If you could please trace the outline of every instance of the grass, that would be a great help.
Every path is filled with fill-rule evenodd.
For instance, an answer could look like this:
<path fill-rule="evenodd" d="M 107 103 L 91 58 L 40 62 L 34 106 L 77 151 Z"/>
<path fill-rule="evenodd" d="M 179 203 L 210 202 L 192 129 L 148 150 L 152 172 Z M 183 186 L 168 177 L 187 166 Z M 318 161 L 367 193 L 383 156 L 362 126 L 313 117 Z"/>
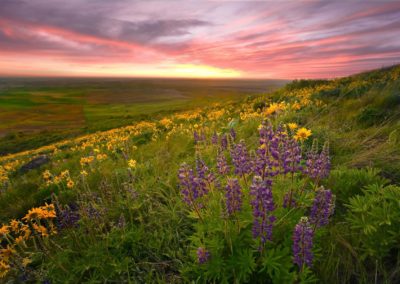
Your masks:
<path fill-rule="evenodd" d="M 138 79 L 28 79 L 17 78 L 17 79 L 4 79 L 4 87 L 0 91 L 0 154 L 12 153 L 35 148 L 73 136 L 124 126 L 132 123 L 155 116 L 159 117 L 174 111 L 199 107 L 215 102 L 221 102 L 238 99 L 258 92 L 271 91 L 283 85 L 286 81 L 272 80 L 268 81 L 246 80 L 241 81 L 229 80 Z M 52 140 L 45 138 L 42 144 L 40 137 L 47 136 L 50 131 Z"/>
<path fill-rule="evenodd" d="M 400 66 L 389 68 L 329 81 L 296 81 L 268 94 L 261 94 L 200 98 L 203 91 L 199 91 L 189 100 L 160 101 L 136 105 L 99 103 L 86 109 L 87 135 L 78 138 L 74 132 L 69 139 L 44 147 L 0 158 L 0 179 L 2 186 L 0 198 L 0 220 L 7 224 L 14 218 L 31 227 L 33 233 L 21 247 L 9 238 L 21 233 L 12 231 L 2 241 L 3 250 L 8 243 L 16 251 L 3 261 L 14 264 L 4 271 L 4 278 L 13 282 L 23 279 L 33 282 L 44 281 L 74 283 L 332 283 L 396 283 L 400 281 L 399 261 L 400 257 L 400 193 L 399 102 Z M 323 146 L 328 144 L 332 163 L 329 176 L 319 179 L 298 170 L 267 177 L 272 183 L 272 196 L 275 206 L 271 214 L 275 216 L 271 240 L 260 246 L 260 239 L 252 236 L 254 189 L 255 168 L 243 175 L 234 172 L 234 153 L 243 142 L 251 159 L 259 162 L 259 128 L 273 127 L 275 140 L 282 125 L 293 122 L 312 131 L 312 136 L 298 144 L 302 152 L 302 166 L 306 167 L 307 153 L 315 148 L 319 154 Z M 328 224 L 314 229 L 312 266 L 299 266 L 293 262 L 293 237 L 295 225 L 302 225 L 302 216 L 311 217 L 316 196 L 322 192 L 320 186 L 330 190 L 334 197 L 334 214 L 330 216 Z M 198 181 L 209 182 L 208 193 L 189 204 L 183 199 L 185 186 L 179 181 L 178 174 L 186 169 L 182 162 L 192 169 Z M 242 189 L 242 207 L 231 216 L 227 215 L 227 182 L 235 178 Z M 57 218 L 22 219 L 31 207 L 43 206 L 46 202 L 54 204 L 57 211 Z M 48 155 L 51 162 L 25 174 L 19 172 L 20 167 L 40 154 Z M 217 158 L 222 152 L 232 170 L 226 174 L 217 173 Z M 208 251 L 211 256 L 201 265 L 198 258 L 199 248 Z M 296 206 L 283 207 L 285 196 L 294 195 Z M 34 227 L 39 221 L 51 236 L 44 236 Z M 116 126 L 129 125 L 104 132 L 89 132 Z M 285 128 L 288 134 L 281 137 L 293 137 L 297 131 Z M 228 150 L 222 146 L 223 135 L 227 135 Z M 378 117 L 367 109 L 373 109 L 386 114 Z M 39 137 L 50 143 L 51 132 Z M 57 225 L 57 234 L 50 234 L 51 224 Z M 218 145 L 211 143 L 214 135 L 219 137 Z M 196 144 L 193 140 L 195 131 L 200 138 Z M 284 151 L 291 151 L 286 144 L 280 144 Z M 27 259 L 31 262 L 23 267 L 22 259 Z M 129 117 L 134 112 L 139 120 Z M 191 87 L 199 88 L 197 80 Z M 205 162 L 207 169 L 198 166 Z M 71 216 L 78 216 L 75 222 Z"/>

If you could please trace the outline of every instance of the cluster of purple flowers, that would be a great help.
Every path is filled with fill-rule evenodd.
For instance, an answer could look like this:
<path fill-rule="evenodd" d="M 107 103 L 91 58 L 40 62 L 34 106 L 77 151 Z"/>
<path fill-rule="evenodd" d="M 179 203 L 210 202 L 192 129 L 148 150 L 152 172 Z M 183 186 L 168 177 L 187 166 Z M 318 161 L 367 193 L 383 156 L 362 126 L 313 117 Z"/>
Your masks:
<path fill-rule="evenodd" d="M 195 130 L 193 133 L 193 136 L 195 143 L 200 143 L 198 142 L 206 141 L 206 135 L 204 131 L 200 132 L 200 133 Z"/>
<path fill-rule="evenodd" d="M 295 173 L 305 174 L 317 183 L 329 175 L 330 169 L 329 146 L 325 144 L 322 151 L 318 152 L 318 144 L 314 142 L 312 148 L 307 154 L 305 164 L 302 159 L 302 147 L 287 131 L 285 127 L 281 125 L 275 129 L 269 121 L 264 121 L 259 128 L 259 146 L 255 153 L 250 154 L 243 140 L 236 142 L 237 135 L 233 127 L 226 133 L 221 135 L 213 134 L 211 138 L 211 144 L 218 145 L 217 164 L 217 172 L 222 176 L 226 177 L 232 174 L 231 166 L 235 175 L 242 178 L 247 187 L 246 177 L 254 175 L 250 188 L 250 202 L 253 218 L 252 233 L 254 240 L 260 240 L 260 250 L 267 241 L 271 241 L 273 229 L 276 219 L 274 214 L 275 206 L 272 191 L 272 180 L 274 176 L 291 174 L 293 181 Z M 311 267 L 313 259 L 313 243 L 314 231 L 318 228 L 327 225 L 334 210 L 334 196 L 330 190 L 326 190 L 322 187 L 316 193 L 309 218 L 303 216 L 293 230 L 293 260 L 302 270 L 305 265 Z M 179 171 L 179 176 L 181 191 L 185 201 L 190 205 L 198 198 L 208 193 L 211 183 L 217 185 L 219 181 L 202 160 L 196 159 L 196 173 L 184 163 Z M 225 188 L 225 199 L 227 215 L 231 216 L 243 209 L 244 192 L 238 178 L 228 177 Z M 303 193 L 304 186 L 299 193 L 292 189 L 284 195 L 283 208 L 296 206 L 298 196 Z M 199 247 L 197 251 L 198 261 L 201 265 L 209 260 L 210 254 L 204 247 Z M 203 139 L 195 132 L 195 140 L 199 141 Z M 226 153 L 230 154 L 227 160 Z"/>
<path fill-rule="evenodd" d="M 306 166 L 303 172 L 308 176 L 318 182 L 319 181 L 329 176 L 330 169 L 331 165 L 329 154 L 329 147 L 328 143 L 325 144 L 321 153 L 318 153 L 318 146 L 316 142 L 314 142 L 312 148 L 307 155 Z"/>
<path fill-rule="evenodd" d="M 275 208 L 273 199 L 272 190 L 272 180 L 264 180 L 259 176 L 254 176 L 252 185 L 250 193 L 252 197 L 251 203 L 253 210 L 253 216 L 254 218 L 252 230 L 253 234 L 253 238 L 260 238 L 263 245 L 267 240 L 272 240 L 272 232 L 273 224 L 276 219 L 272 214 Z"/>
<path fill-rule="evenodd" d="M 325 190 L 323 187 L 317 191 L 310 214 L 310 223 L 313 224 L 317 228 L 327 225 L 329 221 L 329 217 L 333 214 L 334 208 L 333 196 L 331 190 Z"/>
<path fill-rule="evenodd" d="M 184 162 L 179 170 L 178 176 L 180 183 L 181 192 L 183 196 L 185 202 L 189 205 L 193 205 L 196 200 L 207 193 L 207 189 L 205 184 L 197 177 L 195 175 L 192 169 Z"/>
<path fill-rule="evenodd" d="M 299 222 L 295 227 L 293 234 L 292 241 L 293 239 L 293 244 L 292 248 L 294 256 L 294 263 L 298 265 L 302 269 L 304 264 L 312 268 L 313 255 L 312 251 L 313 245 L 313 240 L 314 232 L 309 222 L 307 217 L 302 217 Z"/>
<path fill-rule="evenodd" d="M 243 194 L 242 189 L 239 183 L 238 179 L 234 178 L 233 179 L 229 179 L 227 180 L 226 191 L 226 206 L 228 215 L 230 216 L 237 212 L 241 210 L 243 200 Z"/>
<path fill-rule="evenodd" d="M 255 173 L 263 177 L 272 177 L 281 173 L 284 174 L 297 172 L 300 168 L 301 156 L 301 150 L 300 146 L 296 140 L 289 136 L 287 134 L 282 126 L 279 126 L 275 132 L 270 123 L 266 121 L 263 123 L 259 129 L 260 138 L 259 139 L 260 146 L 256 152 L 256 158 L 254 164 L 254 169 Z"/>
<path fill-rule="evenodd" d="M 61 206 L 56 206 L 56 212 L 57 216 L 56 223 L 57 228 L 61 231 L 61 230 L 78 226 L 78 222 L 80 219 L 79 208 L 77 204 L 73 203 L 69 205 L 61 208 L 59 207 Z"/>
<path fill-rule="evenodd" d="M 207 262 L 210 258 L 211 254 L 210 253 L 207 249 L 203 247 L 199 247 L 197 250 L 197 254 L 198 262 L 199 264 L 203 264 Z"/>
<path fill-rule="evenodd" d="M 223 152 L 220 152 L 217 157 L 217 169 L 220 175 L 226 175 L 230 173 L 230 167 L 227 162 L 227 160 Z"/>
<path fill-rule="evenodd" d="M 225 150 L 226 149 L 228 148 L 228 140 L 226 135 L 224 133 L 221 137 L 221 148 Z"/>
<path fill-rule="evenodd" d="M 215 180 L 215 176 L 208 167 L 203 160 L 199 159 L 196 159 L 196 166 L 197 174 L 199 179 L 198 181 L 199 183 L 206 182 L 209 187 L 210 187 L 212 182 Z"/>
<path fill-rule="evenodd" d="M 192 206 L 196 200 L 201 197 L 207 194 L 212 185 L 215 180 L 215 176 L 208 167 L 201 159 L 197 159 L 196 164 L 197 176 L 194 172 L 186 163 L 182 164 L 179 170 L 178 176 L 180 184 L 181 192 L 183 196 L 186 203 Z"/>
<path fill-rule="evenodd" d="M 252 170 L 253 167 L 251 158 L 244 142 L 245 141 L 240 141 L 240 143 L 236 144 L 231 151 L 232 162 L 235 168 L 235 174 L 237 175 L 244 176 L 245 174 L 249 174 Z"/>

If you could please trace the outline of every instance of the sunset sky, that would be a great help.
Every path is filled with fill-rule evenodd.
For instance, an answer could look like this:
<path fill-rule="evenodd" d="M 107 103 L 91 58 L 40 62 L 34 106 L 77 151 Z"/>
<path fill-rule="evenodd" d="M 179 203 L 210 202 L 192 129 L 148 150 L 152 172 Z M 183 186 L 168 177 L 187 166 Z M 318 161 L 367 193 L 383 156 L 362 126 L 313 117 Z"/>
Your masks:
<path fill-rule="evenodd" d="M 309 78 L 342 76 L 361 71 L 400 63 L 400 2 L 380 1 L 261 1 L 182 1 L 66 0 L 0 0 L 0 76 L 100 76 L 165 77 L 228 77 L 251 78 Z"/>

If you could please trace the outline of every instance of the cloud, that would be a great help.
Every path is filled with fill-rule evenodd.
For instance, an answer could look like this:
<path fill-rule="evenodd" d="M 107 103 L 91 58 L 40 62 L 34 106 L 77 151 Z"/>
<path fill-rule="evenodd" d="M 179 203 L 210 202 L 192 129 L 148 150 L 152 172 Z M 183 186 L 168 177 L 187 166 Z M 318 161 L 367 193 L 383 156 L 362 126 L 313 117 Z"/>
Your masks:
<path fill-rule="evenodd" d="M 398 35 L 400 28 L 400 3 L 388 1 L 377 2 L 355 1 L 290 1 L 274 2 L 246 1 L 242 2 L 220 1 L 127 1 L 39 0 L 35 1 L 21 0 L 2 0 L 0 12 L 0 56 L 0 64 L 14 62 L 16 66 L 25 57 L 45 60 L 74 68 L 80 64 L 91 70 L 96 66 L 126 64 L 133 66 L 156 66 L 170 66 L 196 65 L 237 71 L 245 77 L 322 77 L 343 75 L 394 63 L 400 58 L 400 39 Z M 0 67 L 0 74 L 7 68 Z"/>

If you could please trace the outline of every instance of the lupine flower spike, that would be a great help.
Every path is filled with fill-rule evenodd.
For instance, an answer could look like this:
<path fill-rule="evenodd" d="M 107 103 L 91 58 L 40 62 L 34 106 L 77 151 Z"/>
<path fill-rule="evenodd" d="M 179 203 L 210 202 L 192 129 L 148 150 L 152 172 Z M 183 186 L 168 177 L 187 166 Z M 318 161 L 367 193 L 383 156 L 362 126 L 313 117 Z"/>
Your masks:
<path fill-rule="evenodd" d="M 237 179 L 236 178 L 234 179 L 228 179 L 226 187 L 226 206 L 228 215 L 231 216 L 236 212 L 240 211 L 241 209 L 243 198 L 243 193 L 241 188 Z"/>
<path fill-rule="evenodd" d="M 295 264 L 297 264 L 302 271 L 304 265 L 307 265 L 308 267 L 312 267 L 313 257 L 312 249 L 313 247 L 313 237 L 314 233 L 312 228 L 307 217 L 302 217 L 299 222 L 295 227 L 293 234 L 293 245 L 292 247 L 294 258 L 293 260 Z"/>
<path fill-rule="evenodd" d="M 211 254 L 210 253 L 207 249 L 203 247 L 199 247 L 197 250 L 197 256 L 198 262 L 199 264 L 203 264 L 207 262 L 210 258 Z"/>
<path fill-rule="evenodd" d="M 273 224 L 276 219 L 272 214 L 275 208 L 272 193 L 272 180 L 264 180 L 259 176 L 255 176 L 252 184 L 250 193 L 252 197 L 251 203 L 253 210 L 253 216 L 254 218 L 252 231 L 253 233 L 253 238 L 260 238 L 261 243 L 260 250 L 263 244 L 268 240 L 272 240 L 272 234 Z"/>
<path fill-rule="evenodd" d="M 311 209 L 310 218 L 310 223 L 314 225 L 314 229 L 327 225 L 329 221 L 329 217 L 333 214 L 334 208 L 333 196 L 331 190 L 325 190 L 322 186 L 317 192 Z"/>

